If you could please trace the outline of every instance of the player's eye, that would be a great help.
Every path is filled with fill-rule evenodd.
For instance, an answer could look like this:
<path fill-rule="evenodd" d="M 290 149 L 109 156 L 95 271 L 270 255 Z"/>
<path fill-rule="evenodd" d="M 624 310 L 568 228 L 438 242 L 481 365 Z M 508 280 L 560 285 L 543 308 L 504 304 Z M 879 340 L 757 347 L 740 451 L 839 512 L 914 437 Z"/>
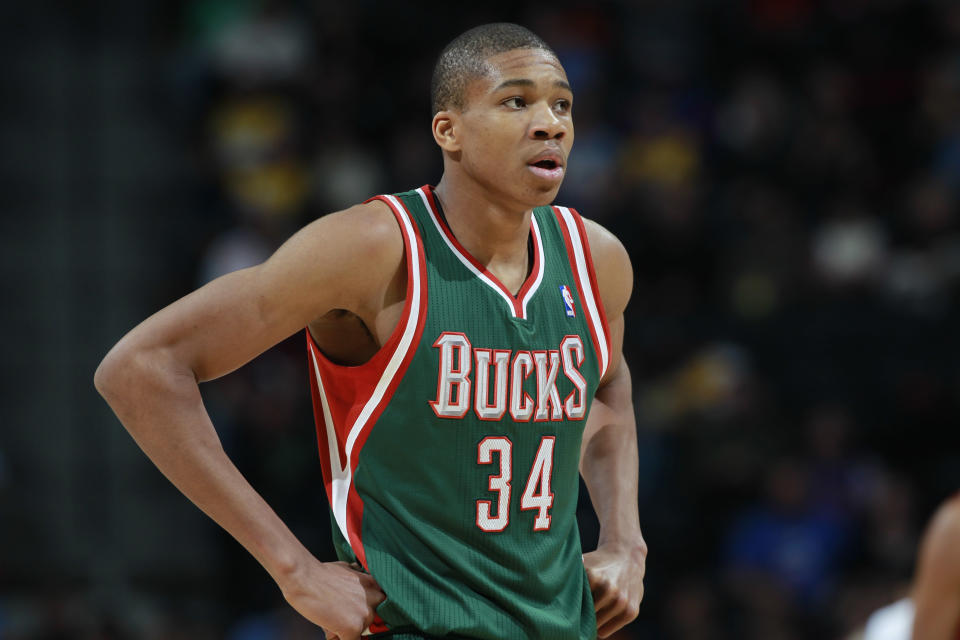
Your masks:
<path fill-rule="evenodd" d="M 554 104 L 554 108 L 555 112 L 563 114 L 569 113 L 571 106 L 571 102 L 565 99 L 561 99 Z"/>
<path fill-rule="evenodd" d="M 516 96 L 506 99 L 502 104 L 513 109 L 518 109 L 522 108 L 527 105 L 525 101 L 522 97 Z"/>

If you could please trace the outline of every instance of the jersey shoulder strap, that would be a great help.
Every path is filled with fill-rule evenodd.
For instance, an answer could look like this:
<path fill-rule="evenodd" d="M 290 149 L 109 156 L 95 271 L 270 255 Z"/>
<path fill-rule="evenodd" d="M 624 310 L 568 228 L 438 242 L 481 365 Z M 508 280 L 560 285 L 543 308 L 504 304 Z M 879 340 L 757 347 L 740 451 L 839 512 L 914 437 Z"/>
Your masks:
<path fill-rule="evenodd" d="M 591 336 L 600 362 L 600 378 L 604 376 L 611 361 L 612 347 L 608 321 L 600 293 L 587 234 L 582 217 L 575 209 L 561 206 L 553 206 L 549 208 L 555 223 L 559 226 L 579 297 L 588 317 Z"/>

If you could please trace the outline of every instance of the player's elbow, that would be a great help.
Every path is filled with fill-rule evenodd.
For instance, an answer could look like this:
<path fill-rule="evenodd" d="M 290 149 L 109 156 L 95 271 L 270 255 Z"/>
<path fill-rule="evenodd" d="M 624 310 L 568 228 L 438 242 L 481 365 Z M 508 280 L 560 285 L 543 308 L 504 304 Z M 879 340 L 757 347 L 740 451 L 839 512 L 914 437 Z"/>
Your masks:
<path fill-rule="evenodd" d="M 173 351 L 164 345 L 145 343 L 134 334 L 125 337 L 108 352 L 95 371 L 94 384 L 98 392 L 118 414 L 124 409 L 135 409 L 161 396 L 168 398 L 182 394 L 197 384 L 197 376 L 194 369 L 176 357 Z"/>
<path fill-rule="evenodd" d="M 124 369 L 128 369 L 126 361 L 128 357 L 118 344 L 105 356 L 96 369 L 94 376 L 94 385 L 100 395 L 112 405 L 111 398 L 115 397 L 122 378 Z"/>
<path fill-rule="evenodd" d="M 94 374 L 94 384 L 96 389 L 112 408 L 117 409 L 119 404 L 138 387 L 142 386 L 152 367 L 149 361 L 149 355 L 138 349 L 124 339 L 109 351 L 100 363 Z"/>

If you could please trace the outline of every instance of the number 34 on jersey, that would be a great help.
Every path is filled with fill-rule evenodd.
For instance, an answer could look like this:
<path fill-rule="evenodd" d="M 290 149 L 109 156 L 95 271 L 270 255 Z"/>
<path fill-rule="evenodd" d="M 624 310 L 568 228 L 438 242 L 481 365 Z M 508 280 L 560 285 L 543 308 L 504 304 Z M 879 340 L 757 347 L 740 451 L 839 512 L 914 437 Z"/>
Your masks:
<path fill-rule="evenodd" d="M 488 532 L 501 532 L 509 525 L 510 504 L 512 488 L 512 443 L 508 438 L 501 436 L 491 436 L 483 439 L 478 445 L 478 464 L 493 464 L 493 453 L 499 454 L 499 474 L 491 474 L 489 478 L 488 490 L 497 494 L 497 504 L 496 513 L 492 514 L 492 500 L 476 500 L 476 524 L 482 530 Z M 536 510 L 533 531 L 545 531 L 550 529 L 551 519 L 549 512 L 554 500 L 554 495 L 551 489 L 551 482 L 555 436 L 544 436 L 541 441 L 521 497 L 520 510 Z"/>

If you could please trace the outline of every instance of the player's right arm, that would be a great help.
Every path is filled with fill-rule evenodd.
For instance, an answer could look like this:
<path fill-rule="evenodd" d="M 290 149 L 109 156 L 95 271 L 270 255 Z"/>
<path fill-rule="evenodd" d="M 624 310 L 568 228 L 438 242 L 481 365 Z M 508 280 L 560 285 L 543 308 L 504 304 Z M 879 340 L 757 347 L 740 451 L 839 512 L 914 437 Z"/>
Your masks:
<path fill-rule="evenodd" d="M 96 371 L 95 384 L 130 434 L 153 462 L 188 498 L 232 535 L 259 561 L 281 588 L 284 596 L 301 614 L 344 640 L 356 638 L 372 619 L 373 609 L 384 597 L 372 578 L 341 563 L 320 563 L 302 545 L 226 456 L 200 396 L 198 383 L 227 374 L 333 309 L 346 309 L 365 319 L 376 317 L 390 283 L 404 266 L 402 235 L 387 205 L 375 201 L 318 219 L 293 236 L 263 264 L 223 276 L 156 313 L 128 333 L 108 353 Z"/>
<path fill-rule="evenodd" d="M 955 497 L 938 510 L 927 529 L 920 546 L 917 574 L 912 595 L 915 607 L 915 613 L 912 639 L 917 640 L 954 640 L 960 632 L 960 542 L 960 497 Z"/>

